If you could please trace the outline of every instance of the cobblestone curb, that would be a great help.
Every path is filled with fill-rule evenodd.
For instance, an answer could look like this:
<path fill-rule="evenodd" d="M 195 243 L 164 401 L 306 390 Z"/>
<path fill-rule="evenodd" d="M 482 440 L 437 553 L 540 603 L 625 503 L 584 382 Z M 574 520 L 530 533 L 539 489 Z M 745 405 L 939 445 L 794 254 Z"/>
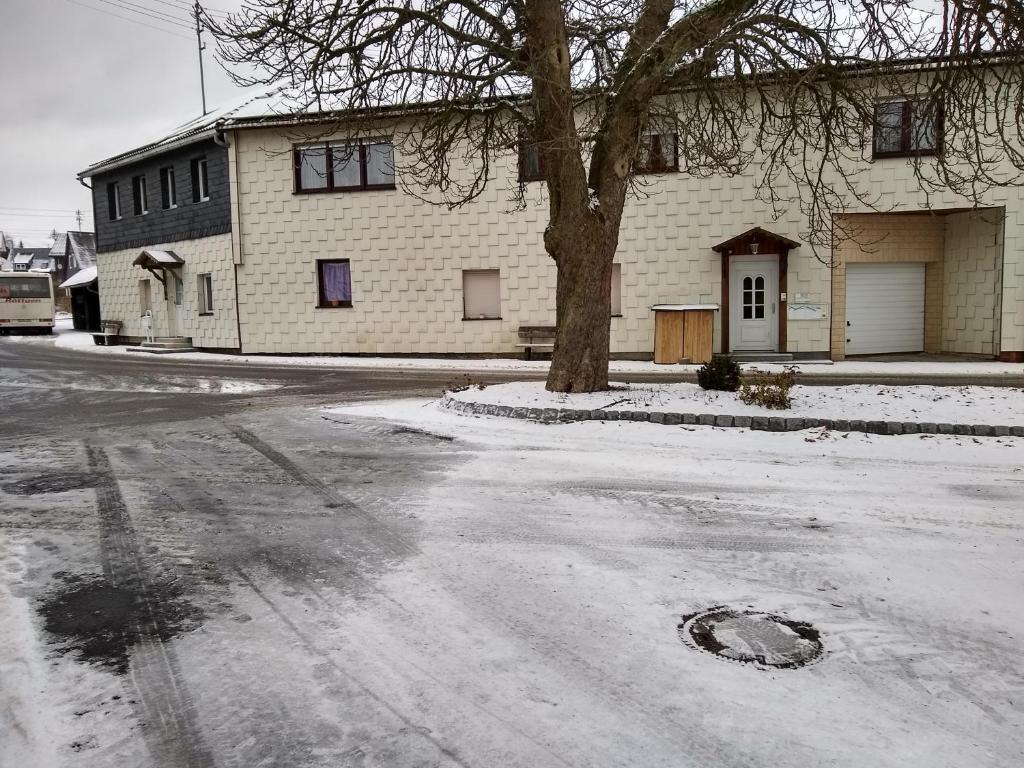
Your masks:
<path fill-rule="evenodd" d="M 577 409 L 531 408 L 469 402 L 452 398 L 446 394 L 441 401 L 441 407 L 466 415 L 484 415 L 536 421 L 547 424 L 594 420 L 603 421 L 631 421 L 670 425 L 700 425 L 733 428 L 745 428 L 757 431 L 785 432 L 816 428 L 824 428 L 835 431 L 884 435 L 931 434 L 989 437 L 1013 436 L 1024 437 L 1024 426 L 990 425 L 895 421 L 873 421 L 772 416 L 733 416 L 717 414 L 673 413 L 653 411 L 623 411 L 601 409 L 589 410 Z"/>

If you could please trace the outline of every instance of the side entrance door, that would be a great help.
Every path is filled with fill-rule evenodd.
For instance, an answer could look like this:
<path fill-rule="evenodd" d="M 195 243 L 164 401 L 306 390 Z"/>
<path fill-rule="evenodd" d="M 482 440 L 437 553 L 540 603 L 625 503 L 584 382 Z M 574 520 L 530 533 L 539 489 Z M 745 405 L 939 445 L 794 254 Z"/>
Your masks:
<path fill-rule="evenodd" d="M 744 256 L 733 257 L 729 268 L 730 326 L 730 351 L 776 351 L 778 344 L 778 255 Z"/>
<path fill-rule="evenodd" d="M 181 276 L 170 270 L 165 271 L 167 285 L 166 289 L 167 331 L 167 337 L 175 337 L 180 334 L 178 313 L 181 309 L 183 298 L 183 286 Z"/>

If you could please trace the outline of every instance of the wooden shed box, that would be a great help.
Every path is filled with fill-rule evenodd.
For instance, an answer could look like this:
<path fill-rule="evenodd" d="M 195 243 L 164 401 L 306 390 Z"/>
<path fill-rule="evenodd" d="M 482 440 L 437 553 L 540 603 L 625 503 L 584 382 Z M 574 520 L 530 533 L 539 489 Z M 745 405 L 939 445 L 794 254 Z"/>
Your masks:
<path fill-rule="evenodd" d="M 658 364 L 676 364 L 685 360 L 697 364 L 702 364 L 712 359 L 713 339 L 713 312 L 719 309 L 718 304 L 661 304 L 650 307 L 655 314 L 655 339 L 654 362 Z"/>

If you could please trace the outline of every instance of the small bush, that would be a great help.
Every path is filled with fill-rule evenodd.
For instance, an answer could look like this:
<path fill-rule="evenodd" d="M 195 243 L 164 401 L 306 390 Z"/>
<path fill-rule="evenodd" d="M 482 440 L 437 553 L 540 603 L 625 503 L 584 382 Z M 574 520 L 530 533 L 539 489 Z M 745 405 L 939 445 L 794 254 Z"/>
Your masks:
<path fill-rule="evenodd" d="M 783 410 L 791 408 L 791 398 L 790 391 L 796 380 L 796 369 L 788 366 L 783 372 L 773 373 L 755 370 L 750 372 L 745 378 L 739 393 L 740 400 L 749 405 L 756 405 L 775 410 Z"/>
<path fill-rule="evenodd" d="M 740 386 L 740 366 L 728 355 L 716 355 L 698 370 L 697 377 L 700 387 L 706 390 L 717 390 L 735 392 Z"/>

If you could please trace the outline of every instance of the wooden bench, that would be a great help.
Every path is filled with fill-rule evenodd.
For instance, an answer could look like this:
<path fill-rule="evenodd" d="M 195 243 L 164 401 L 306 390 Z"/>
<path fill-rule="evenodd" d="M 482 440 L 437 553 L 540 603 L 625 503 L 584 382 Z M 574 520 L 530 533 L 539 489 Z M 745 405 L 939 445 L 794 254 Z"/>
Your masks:
<path fill-rule="evenodd" d="M 517 346 L 524 349 L 524 359 L 528 360 L 532 358 L 532 350 L 537 349 L 553 350 L 556 331 L 556 326 L 519 326 L 518 331 L 519 341 Z"/>
<path fill-rule="evenodd" d="M 92 334 L 95 345 L 100 345 L 111 346 L 113 341 L 116 341 L 122 325 L 121 321 L 105 321 L 100 322 L 101 332 Z"/>

